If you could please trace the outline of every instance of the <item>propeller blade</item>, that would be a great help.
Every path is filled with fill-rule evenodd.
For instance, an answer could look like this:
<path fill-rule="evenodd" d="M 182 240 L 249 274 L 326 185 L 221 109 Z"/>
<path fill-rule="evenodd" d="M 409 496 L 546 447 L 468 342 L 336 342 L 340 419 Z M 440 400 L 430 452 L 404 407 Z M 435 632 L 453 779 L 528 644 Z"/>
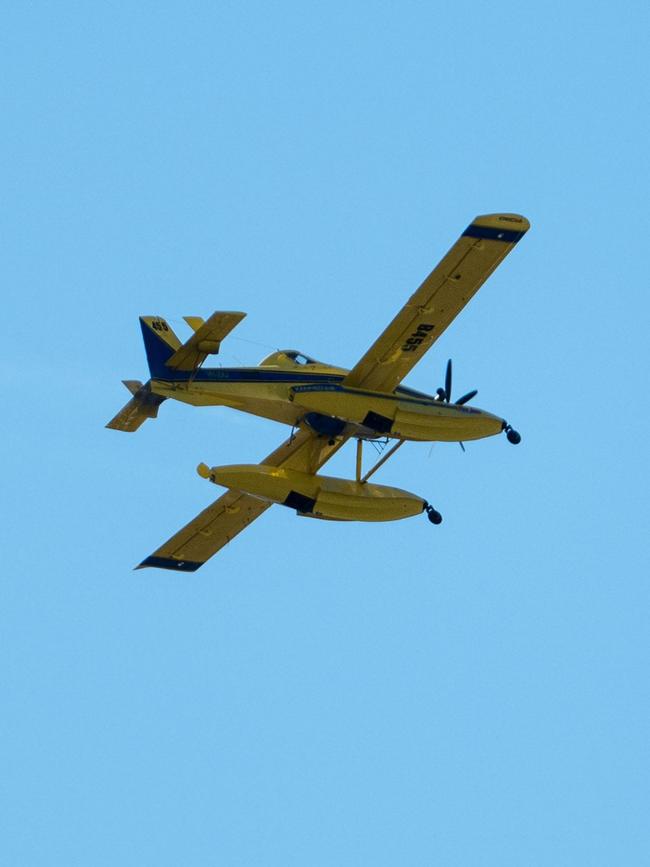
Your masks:
<path fill-rule="evenodd" d="M 449 403 L 451 399 L 452 373 L 452 360 L 449 358 L 446 369 L 445 382 L 446 402 Z"/>
<path fill-rule="evenodd" d="M 459 441 L 459 444 L 463 452 L 465 453 L 466 451 L 464 444 L 462 441 Z"/>
<path fill-rule="evenodd" d="M 478 394 L 478 390 L 475 389 L 464 395 L 455 402 L 456 405 L 463 405 L 473 398 Z"/>

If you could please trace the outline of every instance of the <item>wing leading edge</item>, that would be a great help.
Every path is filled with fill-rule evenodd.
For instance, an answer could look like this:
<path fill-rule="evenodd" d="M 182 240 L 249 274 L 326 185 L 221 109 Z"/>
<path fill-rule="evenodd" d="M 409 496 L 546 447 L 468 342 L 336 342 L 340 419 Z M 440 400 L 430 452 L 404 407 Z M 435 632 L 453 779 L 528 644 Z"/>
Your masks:
<path fill-rule="evenodd" d="M 273 504 L 234 490 L 228 490 L 135 568 L 156 567 L 193 573 Z M 314 473 L 343 445 L 347 438 L 342 438 L 330 446 L 328 438 L 319 436 L 307 429 L 301 429 L 295 436 L 288 439 L 262 462 L 266 465 L 282 467 Z"/>
<path fill-rule="evenodd" d="M 344 386 L 392 393 L 399 384 L 474 295 L 489 276 L 527 231 L 531 225 L 525 217 L 514 214 L 491 214 L 477 217 L 420 286 L 390 324 L 345 378 Z"/>

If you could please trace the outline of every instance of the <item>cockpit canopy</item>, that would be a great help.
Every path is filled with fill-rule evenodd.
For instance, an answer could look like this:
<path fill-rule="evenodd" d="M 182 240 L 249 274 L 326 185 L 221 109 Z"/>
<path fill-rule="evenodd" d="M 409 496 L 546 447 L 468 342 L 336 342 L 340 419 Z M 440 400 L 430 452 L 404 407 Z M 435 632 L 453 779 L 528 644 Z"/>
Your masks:
<path fill-rule="evenodd" d="M 281 350 L 273 353 L 260 362 L 260 367 L 271 367 L 288 368 L 307 365 L 320 364 L 317 360 L 295 350 Z"/>

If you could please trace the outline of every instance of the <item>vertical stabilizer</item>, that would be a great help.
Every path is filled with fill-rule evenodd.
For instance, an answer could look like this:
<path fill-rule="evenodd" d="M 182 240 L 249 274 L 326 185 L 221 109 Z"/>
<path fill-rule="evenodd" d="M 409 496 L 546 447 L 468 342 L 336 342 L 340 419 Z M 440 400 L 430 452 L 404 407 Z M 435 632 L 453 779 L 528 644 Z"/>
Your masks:
<path fill-rule="evenodd" d="M 169 371 L 165 364 L 181 346 L 180 341 L 166 321 L 162 317 L 150 316 L 142 316 L 140 321 L 151 378 L 164 378 Z"/>

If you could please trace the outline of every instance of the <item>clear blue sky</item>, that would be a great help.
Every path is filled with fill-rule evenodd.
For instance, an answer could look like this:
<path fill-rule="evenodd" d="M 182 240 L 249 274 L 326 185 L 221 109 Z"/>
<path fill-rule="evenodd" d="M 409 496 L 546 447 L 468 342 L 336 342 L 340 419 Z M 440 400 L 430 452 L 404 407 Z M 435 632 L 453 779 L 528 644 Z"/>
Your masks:
<path fill-rule="evenodd" d="M 526 3 L 4 3 L 1 32 L 3 514 L 0 861 L 5 865 L 82 867 L 419 865 L 638 865 L 648 858 L 648 253 L 648 4 L 575 2 Z M 407 445 L 376 479 L 423 494 L 445 514 L 440 528 L 420 518 L 380 526 L 301 521 L 290 511 L 274 508 L 194 576 L 131 568 L 215 497 L 194 466 L 258 461 L 286 436 L 284 427 L 227 411 L 164 404 L 158 420 L 127 436 L 103 428 L 128 396 L 119 379 L 147 377 L 137 315 L 160 313 L 182 328 L 182 315 L 241 308 L 249 316 L 224 346 L 224 364 L 256 364 L 270 349 L 287 346 L 351 367 L 475 214 L 503 210 L 528 215 L 532 230 L 406 382 L 428 391 L 441 384 L 446 359 L 453 355 L 458 393 L 479 387 L 478 405 L 507 417 L 524 435 L 521 447 L 496 437 L 467 447 Z M 350 446 L 330 465 L 334 474 L 352 475 L 355 450 Z"/>

